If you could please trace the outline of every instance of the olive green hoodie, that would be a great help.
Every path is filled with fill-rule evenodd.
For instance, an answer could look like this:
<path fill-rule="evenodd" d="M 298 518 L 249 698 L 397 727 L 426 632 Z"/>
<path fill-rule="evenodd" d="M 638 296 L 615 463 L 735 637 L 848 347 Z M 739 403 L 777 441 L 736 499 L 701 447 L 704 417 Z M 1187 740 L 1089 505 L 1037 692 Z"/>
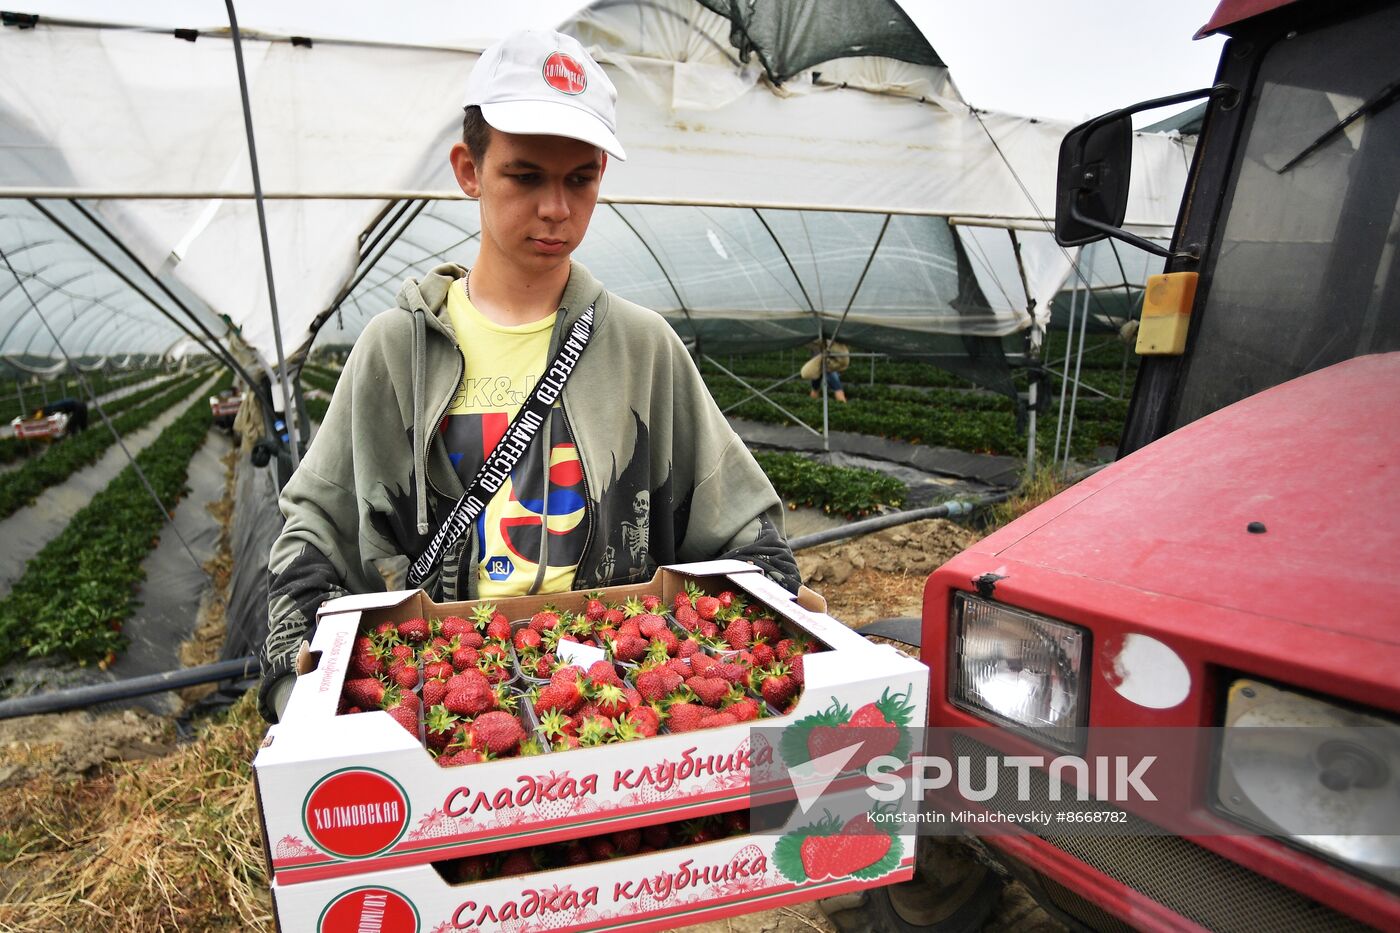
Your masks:
<path fill-rule="evenodd" d="M 794 558 L 782 535 L 782 504 L 755 460 L 718 410 L 682 342 L 660 315 L 606 292 L 584 267 L 574 262 L 552 338 L 551 356 L 568 328 L 589 305 L 595 306 L 595 330 L 559 401 L 574 438 L 584 479 L 589 530 L 572 588 L 587 589 L 649 580 L 659 565 L 723 557 L 751 560 L 792 592 L 800 582 Z M 270 554 L 269 630 L 262 655 L 264 715 L 272 720 L 290 685 L 292 664 L 322 602 L 338 595 L 384 590 L 380 567 L 416 559 L 464 491 L 436 427 L 463 379 L 464 364 L 446 309 L 447 288 L 467 271 L 448 263 L 419 281 L 405 281 L 396 307 L 372 318 L 352 350 L 315 441 L 280 496 L 285 525 Z M 474 599 L 478 559 L 474 535 L 467 534 L 423 588 L 437 600 Z M 526 456 L 544 456 L 550 449 L 547 420 Z"/>

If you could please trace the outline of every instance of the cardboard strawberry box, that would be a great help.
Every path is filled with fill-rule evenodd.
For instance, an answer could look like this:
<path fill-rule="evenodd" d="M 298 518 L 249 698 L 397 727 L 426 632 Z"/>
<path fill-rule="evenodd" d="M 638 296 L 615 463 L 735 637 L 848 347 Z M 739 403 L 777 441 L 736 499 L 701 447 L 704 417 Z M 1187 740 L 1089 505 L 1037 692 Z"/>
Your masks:
<path fill-rule="evenodd" d="M 444 933 L 455 930 L 503 931 L 624 929 L 635 931 L 671 929 L 910 879 L 914 868 L 915 836 L 866 826 L 857 840 L 795 813 L 787 832 L 752 836 L 742 831 L 724 838 L 629 855 L 617 850 L 624 833 L 568 843 L 563 859 L 582 853 L 571 865 L 527 849 L 503 854 L 493 862 L 476 858 L 293 884 L 273 883 L 274 906 L 281 930 L 344 933 L 372 929 L 386 933 Z M 684 833 L 695 824 L 672 824 L 651 829 Z M 640 834 L 632 832 L 634 850 Z"/>
<path fill-rule="evenodd" d="M 384 711 L 340 714 L 351 649 L 357 636 L 387 621 L 469 615 L 477 603 L 434 604 L 419 591 L 350 596 L 323 605 L 314 637 L 300 659 L 298 678 L 281 722 L 271 728 L 253 765 L 270 871 L 280 889 L 317 880 L 373 872 L 748 808 L 755 764 L 750 726 L 784 726 L 899 698 L 908 727 L 925 725 L 927 667 L 890 646 L 873 644 L 826 614 L 824 600 L 807 589 L 795 598 L 744 561 L 716 561 L 662 568 L 651 582 L 602 591 L 612 601 L 651 592 L 668 602 L 688 584 L 713 594 L 730 590 L 769 609 L 787 631 L 805 636 L 820 648 L 805 657 L 805 685 L 789 711 L 775 717 L 598 746 L 444 767 L 425 749 L 422 726 L 415 735 Z M 528 618 L 546 606 L 581 608 L 586 594 L 569 593 L 501 600 L 495 606 L 512 619 Z"/>

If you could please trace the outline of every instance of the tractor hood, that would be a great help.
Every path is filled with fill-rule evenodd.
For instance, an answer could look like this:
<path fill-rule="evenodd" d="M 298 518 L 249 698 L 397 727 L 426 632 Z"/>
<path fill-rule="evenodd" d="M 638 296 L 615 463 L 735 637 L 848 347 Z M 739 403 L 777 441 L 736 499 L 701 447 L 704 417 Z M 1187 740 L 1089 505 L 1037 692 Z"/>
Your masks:
<path fill-rule="evenodd" d="M 1400 483 L 1400 352 L 1356 358 L 1299 378 L 1246 399 L 1187 426 L 1117 462 L 978 543 L 972 550 L 1018 564 L 1039 566 L 1065 574 L 1381 642 L 1400 644 Z"/>

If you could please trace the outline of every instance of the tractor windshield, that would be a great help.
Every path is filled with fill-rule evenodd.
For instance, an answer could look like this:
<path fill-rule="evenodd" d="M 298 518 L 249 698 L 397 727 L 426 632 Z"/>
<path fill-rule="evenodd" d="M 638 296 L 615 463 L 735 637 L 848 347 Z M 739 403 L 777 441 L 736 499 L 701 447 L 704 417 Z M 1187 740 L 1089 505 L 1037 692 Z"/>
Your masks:
<path fill-rule="evenodd" d="M 1305 373 L 1363 354 L 1400 350 L 1400 106 L 1393 106 L 1400 86 L 1400 7 L 1393 6 L 1342 22 L 1293 34 L 1273 45 L 1262 61 L 1217 239 L 1203 268 L 1203 284 L 1208 289 L 1177 401 L 1173 429 L 1228 404 Z"/>

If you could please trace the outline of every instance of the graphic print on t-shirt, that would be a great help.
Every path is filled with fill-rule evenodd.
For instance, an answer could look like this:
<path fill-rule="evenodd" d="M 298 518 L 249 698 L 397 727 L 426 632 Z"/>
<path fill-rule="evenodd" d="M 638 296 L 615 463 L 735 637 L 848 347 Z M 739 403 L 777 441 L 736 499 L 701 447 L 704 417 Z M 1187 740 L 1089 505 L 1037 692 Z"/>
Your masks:
<path fill-rule="evenodd" d="M 527 593 L 535 583 L 541 551 L 545 550 L 545 570 L 539 592 L 568 590 L 585 542 L 585 489 L 577 450 L 561 408 L 555 407 L 508 479 L 476 521 L 475 533 L 479 558 L 478 595 L 482 598 L 499 598 Z M 505 327 L 486 320 L 467 300 L 459 285 L 449 291 L 448 310 L 466 361 L 465 377 L 440 426 L 449 456 L 464 485 L 469 483 L 502 436 L 547 364 L 553 318 L 520 327 Z M 550 446 L 547 472 L 542 451 L 547 436 Z"/>

